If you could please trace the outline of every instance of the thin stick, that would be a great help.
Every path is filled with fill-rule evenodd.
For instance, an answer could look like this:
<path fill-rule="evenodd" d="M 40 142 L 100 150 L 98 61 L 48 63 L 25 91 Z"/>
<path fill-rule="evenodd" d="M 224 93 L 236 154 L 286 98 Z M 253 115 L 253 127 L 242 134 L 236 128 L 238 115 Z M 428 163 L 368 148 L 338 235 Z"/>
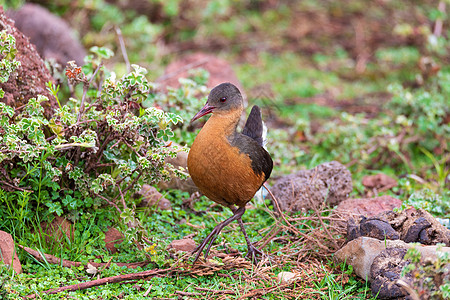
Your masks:
<path fill-rule="evenodd" d="M 172 268 L 166 268 L 168 269 L 154 270 L 150 270 L 137 273 L 126 274 L 109 277 L 107 277 L 100 279 L 81 283 L 72 285 L 65 286 L 55 289 L 44 291 L 41 293 L 48 294 L 54 294 L 65 291 L 74 291 L 87 289 L 93 287 L 107 284 L 116 283 L 133 280 L 134 281 L 143 279 L 172 271 Z M 32 294 L 24 297 L 30 299 L 34 299 L 40 295 L 36 294 Z"/>
<path fill-rule="evenodd" d="M 147 297 L 151 290 L 153 286 L 154 285 L 150 285 L 149 287 L 143 295 L 143 297 Z"/>
<path fill-rule="evenodd" d="M 118 206 L 116 205 L 118 204 L 116 204 L 105 197 L 102 196 L 98 194 L 95 194 L 95 195 L 104 200 L 117 209 L 120 214 L 122 213 L 122 212 Z"/>
<path fill-rule="evenodd" d="M 435 23 L 435 25 L 433 33 L 434 36 L 439 37 L 441 36 L 443 27 L 443 22 L 442 18 L 438 18 Z M 438 5 L 438 10 L 444 14 L 442 15 L 445 15 L 446 5 L 445 1 L 440 1 Z"/>
<path fill-rule="evenodd" d="M 326 225 L 323 221 L 319 211 L 318 211 L 316 207 L 313 207 L 314 212 L 315 212 L 318 217 L 319 221 L 327 235 L 328 235 L 329 239 L 332 240 L 336 250 L 339 249 L 339 246 L 336 241 L 331 234 Z"/>
<path fill-rule="evenodd" d="M 201 296 L 205 294 L 193 292 L 176 291 L 175 291 L 176 294 L 183 296 Z"/>
<path fill-rule="evenodd" d="M 4 181 L 0 181 L 0 183 L 5 185 L 11 188 L 24 192 L 31 192 L 29 193 L 33 192 L 31 190 L 27 190 L 19 187 L 17 187 L 8 183 L 9 182 Z"/>
<path fill-rule="evenodd" d="M 45 261 L 51 264 L 59 264 L 63 266 L 68 268 L 73 267 L 79 267 L 83 265 L 81 262 L 72 261 L 59 258 L 49 254 L 43 253 L 28 247 L 20 245 L 16 245 L 25 251 L 35 258 L 39 261 L 43 262 Z M 115 263 L 119 266 L 125 266 L 129 268 L 133 268 L 142 267 L 148 265 L 151 261 L 142 261 L 144 262 L 130 263 Z M 105 263 L 88 262 L 94 267 L 99 268 L 99 267 L 104 268 L 109 267 L 111 260 L 109 262 Z"/>
<path fill-rule="evenodd" d="M 282 219 L 291 227 L 292 227 L 292 231 L 293 231 L 298 234 L 299 232 L 285 217 L 280 207 L 277 199 L 276 198 L 267 186 L 265 182 L 263 185 L 264 187 L 268 192 L 274 200 L 276 207 L 280 214 Z"/>
<path fill-rule="evenodd" d="M 124 196 L 120 187 L 121 186 L 118 186 L 120 197 L 121 195 L 122 205 L 123 203 L 123 207 L 126 211 L 127 207 L 127 206 L 125 202 Z"/>
<path fill-rule="evenodd" d="M 266 190 L 268 191 L 275 203 L 278 209 L 283 220 L 289 225 L 288 229 L 289 229 L 295 233 L 313 242 L 317 243 L 317 245 L 321 248 L 325 250 L 329 250 L 328 247 L 325 246 L 316 239 L 298 230 L 291 224 L 289 222 L 284 216 L 284 215 L 279 206 L 278 201 L 271 191 L 270 191 L 265 183 L 263 185 Z"/>
<path fill-rule="evenodd" d="M 83 86 L 83 95 L 81 101 L 79 114 L 78 112 L 77 124 L 79 122 L 83 113 L 84 109 L 84 104 L 86 97 L 86 95 L 90 85 L 91 85 L 94 78 L 99 70 L 103 65 L 103 62 L 101 62 L 96 69 L 91 77 L 91 79 L 87 83 L 85 82 Z"/>
<path fill-rule="evenodd" d="M 126 64 L 127 73 L 129 73 L 131 72 L 131 68 L 127 53 L 123 37 L 122 33 L 119 27 L 115 26 L 115 30 L 117 34 L 121 50 L 124 60 Z"/>
<path fill-rule="evenodd" d="M 198 287 L 194 287 L 196 290 L 208 292 L 215 294 L 226 294 L 235 295 L 236 293 L 234 291 L 230 290 L 216 290 L 205 288 Z"/>

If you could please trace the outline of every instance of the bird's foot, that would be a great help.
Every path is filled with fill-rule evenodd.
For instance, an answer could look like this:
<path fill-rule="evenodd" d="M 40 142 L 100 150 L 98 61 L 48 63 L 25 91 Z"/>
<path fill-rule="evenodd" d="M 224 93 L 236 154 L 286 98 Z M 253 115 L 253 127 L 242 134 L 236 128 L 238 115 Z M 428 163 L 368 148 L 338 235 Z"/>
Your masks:
<path fill-rule="evenodd" d="M 193 264 L 197 261 L 202 253 L 205 247 L 209 242 L 209 244 L 205 252 L 205 258 L 207 257 L 211 247 L 221 229 L 219 226 L 216 226 L 210 234 L 204 239 L 200 245 L 193 250 L 191 254 L 197 253 L 194 259 Z"/>
<path fill-rule="evenodd" d="M 262 258 L 266 255 L 261 251 L 255 247 L 251 244 L 249 244 L 248 247 L 248 251 L 246 255 L 245 254 L 245 258 L 250 257 L 252 263 L 256 265 L 259 262 L 257 256 L 258 255 Z"/>

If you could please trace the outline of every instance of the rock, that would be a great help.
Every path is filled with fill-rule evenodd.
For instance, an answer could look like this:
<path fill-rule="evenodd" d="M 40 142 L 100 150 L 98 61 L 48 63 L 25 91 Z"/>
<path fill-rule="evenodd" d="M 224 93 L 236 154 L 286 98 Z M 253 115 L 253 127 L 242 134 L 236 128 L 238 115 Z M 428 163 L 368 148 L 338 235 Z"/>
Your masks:
<path fill-rule="evenodd" d="M 375 238 L 381 240 L 387 239 L 394 240 L 399 239 L 399 234 L 392 227 L 387 220 L 381 217 L 374 216 L 376 217 L 367 218 L 361 215 L 360 218 L 356 220 L 352 218 L 349 219 L 347 223 L 347 240 L 350 241 L 359 237 L 363 236 Z"/>
<path fill-rule="evenodd" d="M 391 211 L 395 208 L 401 207 L 403 201 L 390 196 L 385 195 L 380 197 L 370 198 L 365 198 L 347 199 L 338 204 L 337 211 L 342 213 L 352 215 L 362 215 L 366 217 L 371 217 L 377 215 L 382 212 L 387 211 Z"/>
<path fill-rule="evenodd" d="M 281 284 L 286 284 L 290 283 L 294 281 L 298 278 L 298 274 L 297 273 L 289 272 L 280 272 L 277 277 L 278 282 Z"/>
<path fill-rule="evenodd" d="M 110 227 L 106 233 L 105 231 L 105 236 L 104 240 L 106 245 L 106 248 L 113 254 L 117 252 L 117 247 L 116 249 L 115 244 L 119 244 L 123 242 L 124 241 L 124 237 L 122 233 L 118 230 L 116 228 Z"/>
<path fill-rule="evenodd" d="M 74 36 L 73 31 L 63 19 L 54 15 L 45 8 L 35 4 L 24 4 L 18 11 L 8 11 L 7 15 L 15 21 L 15 26 L 30 39 L 30 42 L 34 44 L 41 57 L 48 59 L 53 59 L 64 67 L 68 61 L 75 60 L 78 65 L 83 65 L 86 52 L 82 45 Z"/>
<path fill-rule="evenodd" d="M 185 78 L 189 77 L 189 70 L 200 68 L 206 69 L 209 73 L 209 78 L 206 86 L 210 89 L 224 82 L 229 82 L 237 86 L 242 94 L 243 92 L 243 88 L 229 62 L 214 55 L 199 52 L 195 53 L 189 54 L 170 63 L 167 67 L 163 76 L 157 80 L 160 84 L 161 88 L 165 89 L 169 87 L 177 88 L 180 87 L 179 78 Z M 246 98 L 244 94 L 243 94 L 244 102 Z M 247 107 L 246 103 L 243 104 Z"/>
<path fill-rule="evenodd" d="M 12 265 L 13 270 L 17 273 L 22 273 L 22 267 L 19 259 L 17 255 L 15 246 L 14 241 L 12 237 L 9 233 L 2 231 L 0 231 L 0 259 L 5 265 L 10 266 Z"/>
<path fill-rule="evenodd" d="M 139 192 L 135 194 L 135 198 L 140 197 L 142 197 L 142 200 L 138 206 L 141 207 L 152 207 L 156 205 L 156 206 L 162 210 L 171 210 L 171 204 L 169 200 L 163 197 L 163 195 L 156 190 L 156 188 L 150 185 L 146 184 L 144 184 Z"/>
<path fill-rule="evenodd" d="M 347 239 L 352 240 L 360 236 L 366 236 L 381 239 L 400 239 L 408 243 L 417 242 L 428 245 L 432 245 L 440 243 L 450 246 L 450 230 L 444 226 L 437 220 L 427 212 L 423 210 L 408 209 L 401 212 L 387 211 L 381 213 L 376 216 L 369 218 L 362 216 L 358 219 L 350 218 L 347 223 Z"/>
<path fill-rule="evenodd" d="M 335 253 L 334 257 L 338 263 L 345 263 L 352 266 L 354 271 L 356 275 L 365 280 L 369 279 L 370 273 L 370 268 L 374 259 L 384 248 L 384 244 L 379 240 L 372 238 L 364 237 L 360 237 L 354 240 L 353 240 L 348 243 L 342 248 Z"/>
<path fill-rule="evenodd" d="M 373 237 L 382 240 L 387 239 L 391 240 L 395 240 L 399 239 L 399 235 L 391 226 L 388 222 L 384 220 L 374 219 L 368 219 L 364 218 L 360 223 L 360 228 L 361 236 Z"/>
<path fill-rule="evenodd" d="M 168 181 L 161 181 L 158 183 L 158 187 L 163 190 L 172 189 L 177 189 L 183 191 L 189 192 L 191 194 L 198 190 L 191 178 L 189 177 L 186 179 L 182 179 L 178 177 L 171 171 L 171 179 Z M 177 145 L 179 148 L 176 150 L 177 154 L 174 158 L 170 157 L 166 157 L 165 162 L 173 165 L 175 169 L 185 172 L 187 172 L 187 161 L 188 153 L 181 148 L 181 146 Z"/>
<path fill-rule="evenodd" d="M 20 62 L 21 66 L 11 75 L 6 83 L 1 83 L 0 86 L 5 92 L 2 102 L 15 108 L 20 107 L 26 104 L 30 98 L 37 97 L 37 95 L 44 95 L 50 99 L 40 104 L 44 107 L 44 112 L 47 117 L 53 116 L 53 110 L 58 107 L 56 100 L 46 88 L 46 83 L 50 81 L 54 81 L 46 67 L 43 61 L 38 54 L 34 45 L 30 43 L 27 37 L 23 34 L 14 26 L 14 22 L 6 16 L 0 5 L 0 31 L 4 30 L 16 38 L 16 60 Z"/>
<path fill-rule="evenodd" d="M 426 229 L 432 226 L 431 225 L 425 218 L 421 217 L 420 217 L 415 220 L 414 221 L 412 225 L 408 228 L 406 233 L 403 237 L 403 240 L 408 243 L 413 242 L 421 241 L 422 239 L 428 241 L 426 242 L 430 242 L 430 240 L 426 233 L 425 229 Z"/>
<path fill-rule="evenodd" d="M 345 263 L 352 266 L 354 271 L 360 278 L 372 281 L 370 274 L 370 269 L 375 258 L 377 256 L 384 250 L 388 248 L 395 248 L 408 249 L 415 246 L 414 244 L 406 243 L 400 240 L 380 240 L 368 237 L 360 237 L 349 242 L 334 254 L 334 258 L 337 263 Z M 438 246 L 416 246 L 417 249 L 421 254 L 423 260 L 434 260 L 437 258 L 436 251 Z M 442 247 L 441 252 L 450 252 L 450 247 Z"/>
<path fill-rule="evenodd" d="M 347 235 L 346 237 L 348 241 L 351 241 L 357 238 L 362 236 L 360 230 L 359 223 L 358 223 L 352 218 L 350 218 L 347 223 Z M 340 224 L 341 223 L 338 223 L 338 227 Z"/>
<path fill-rule="evenodd" d="M 372 294 L 378 299 L 398 299 L 407 295 L 407 294 L 399 285 L 395 284 L 397 280 L 401 278 L 401 272 L 405 266 L 409 264 L 404 258 L 407 251 L 406 249 L 398 248 L 388 248 L 382 251 L 381 251 L 379 255 L 375 257 L 370 270 L 370 278 L 372 278 L 371 287 Z"/>
<path fill-rule="evenodd" d="M 194 240 L 190 238 L 184 238 L 186 239 L 174 240 L 170 243 L 168 247 L 169 249 L 172 248 L 178 251 L 192 252 L 196 247 L 196 244 Z"/>
<path fill-rule="evenodd" d="M 281 178 L 276 182 L 272 188 L 272 192 L 277 199 L 281 210 L 295 212 L 301 210 L 302 208 L 307 209 L 314 207 L 319 207 L 325 202 L 330 206 L 336 205 L 345 200 L 352 189 L 352 181 L 350 172 L 343 165 L 336 161 L 332 161 L 319 165 L 313 169 L 309 170 L 303 170 L 296 173 Z M 277 208 L 275 202 L 273 207 Z"/>
<path fill-rule="evenodd" d="M 71 222 L 64 218 L 60 216 L 56 216 L 50 224 L 44 222 L 40 224 L 45 233 L 45 237 L 48 242 L 52 241 L 59 242 L 64 239 L 68 238 L 72 242 L 74 238 L 74 228 Z"/>
<path fill-rule="evenodd" d="M 362 182 L 363 185 L 370 191 L 375 194 L 379 192 L 387 191 L 388 190 L 396 186 L 397 186 L 397 181 L 391 177 L 388 176 L 382 173 L 374 175 L 368 176 L 363 177 Z"/>
<path fill-rule="evenodd" d="M 406 242 L 418 242 L 427 245 L 433 245 L 438 243 L 442 243 L 450 247 L 450 230 L 444 226 L 430 214 L 426 211 L 422 209 L 417 210 L 413 208 L 399 212 L 385 212 L 380 215 L 388 221 L 391 225 L 400 235 L 400 239 Z"/>

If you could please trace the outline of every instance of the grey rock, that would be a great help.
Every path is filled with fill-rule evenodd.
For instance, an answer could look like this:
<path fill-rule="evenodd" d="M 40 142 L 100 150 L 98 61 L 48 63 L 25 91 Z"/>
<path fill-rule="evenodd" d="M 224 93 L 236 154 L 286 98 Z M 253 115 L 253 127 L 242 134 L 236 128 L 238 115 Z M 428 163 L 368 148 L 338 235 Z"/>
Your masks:
<path fill-rule="evenodd" d="M 334 206 L 347 199 L 348 195 L 352 190 L 352 181 L 351 174 L 347 168 L 338 162 L 333 161 L 321 164 L 310 170 L 303 170 L 296 173 L 281 178 L 276 182 L 272 188 L 272 192 L 277 199 L 281 210 L 293 212 L 314 207 L 318 207 L 325 203 L 330 206 Z M 273 206 L 277 209 L 277 205 Z"/>
<path fill-rule="evenodd" d="M 429 240 L 425 230 L 426 229 L 432 226 L 431 225 L 424 217 L 420 217 L 415 220 L 414 220 L 413 224 L 409 227 L 403 239 L 406 243 L 420 241 L 421 239 L 425 240 Z"/>
<path fill-rule="evenodd" d="M 78 65 L 82 65 L 86 52 L 82 45 L 73 35 L 73 31 L 63 19 L 54 15 L 45 8 L 35 4 L 26 4 L 17 11 L 8 11 L 7 15 L 15 21 L 15 26 L 24 34 L 29 37 L 30 41 L 34 44 L 41 57 L 47 59 L 54 58 L 60 65 L 65 65 L 68 61 L 75 60 Z"/>
<path fill-rule="evenodd" d="M 450 230 L 444 226 L 428 212 L 422 209 L 417 209 L 411 208 L 398 212 L 385 212 L 379 215 L 381 217 L 387 220 L 391 225 L 400 235 L 400 239 L 406 242 L 417 242 L 429 245 L 433 245 L 438 243 L 442 243 L 450 247 Z"/>
<path fill-rule="evenodd" d="M 373 218 L 369 219 L 364 219 L 360 224 L 361 235 L 364 236 L 376 238 L 382 240 L 387 239 L 394 240 L 399 239 L 398 233 L 393 229 L 389 223 L 383 220 Z"/>
<path fill-rule="evenodd" d="M 350 241 L 359 237 L 363 236 L 375 238 L 381 240 L 387 239 L 394 240 L 399 239 L 399 234 L 392 227 L 387 220 L 377 217 L 367 218 L 363 216 L 358 220 L 350 218 L 347 223 L 347 240 Z"/>

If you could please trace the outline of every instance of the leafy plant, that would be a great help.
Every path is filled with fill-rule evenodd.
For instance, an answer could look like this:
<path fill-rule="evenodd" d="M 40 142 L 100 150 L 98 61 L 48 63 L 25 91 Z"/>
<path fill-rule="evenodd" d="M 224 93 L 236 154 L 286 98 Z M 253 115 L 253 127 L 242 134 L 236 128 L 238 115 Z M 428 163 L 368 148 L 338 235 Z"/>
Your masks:
<path fill-rule="evenodd" d="M 0 83 L 4 83 L 8 81 L 9 77 L 20 65 L 19 61 L 15 60 L 16 51 L 15 44 L 16 42 L 14 37 L 6 32 L 6 30 L 2 30 L 0 33 Z M 4 92 L 0 87 L 0 98 L 3 98 Z"/>
<path fill-rule="evenodd" d="M 72 98 L 64 105 L 55 110 L 53 117 L 49 121 L 44 117 L 41 103 L 49 100 L 43 96 L 30 99 L 25 107 L 19 112 L 0 102 L 0 126 L 2 133 L 0 144 L 0 167 L 4 170 L 0 176 L 2 192 L 7 196 L 0 201 L 0 206 L 3 217 L 10 221 L 9 226 L 17 222 L 34 220 L 33 213 L 37 213 L 40 221 L 52 219 L 53 214 L 60 215 L 66 214 L 72 221 L 80 220 L 83 215 L 92 213 L 106 203 L 113 206 L 121 214 L 125 224 L 129 224 L 135 215 L 129 205 L 133 206 L 133 195 L 144 182 L 152 184 L 168 178 L 171 166 L 164 161 L 165 157 L 175 155 L 174 149 L 166 146 L 173 134 L 171 126 L 183 122 L 180 116 L 154 107 L 142 108 L 140 103 L 153 94 L 153 84 L 145 78 L 147 70 L 134 64 L 133 71 L 119 78 L 113 73 L 108 74 L 101 61 L 113 54 L 106 49 L 95 48 L 95 56 L 90 56 L 91 61 L 82 68 L 71 63 L 65 72 L 72 85 L 83 84 L 83 93 L 81 99 Z M 57 97 L 58 88 L 49 84 L 49 90 Z M 17 207 L 12 206 L 12 199 L 17 199 L 22 204 Z M 4 222 L 2 227 L 9 223 Z M 100 80 L 106 75 L 106 79 Z"/>
<path fill-rule="evenodd" d="M 448 200 L 450 197 L 450 191 L 443 192 L 443 195 L 436 194 L 436 193 L 429 189 L 422 189 L 424 190 L 415 191 L 407 200 L 402 203 L 402 209 L 412 206 L 417 209 L 423 209 L 437 216 L 446 217 L 450 216 L 450 204 Z"/>
<path fill-rule="evenodd" d="M 388 109 L 384 115 L 375 119 L 368 119 L 363 115 L 351 115 L 343 112 L 339 120 L 330 122 L 324 125 L 320 138 L 313 147 L 315 153 L 325 153 L 345 163 L 358 162 L 358 165 L 380 168 L 387 165 L 394 166 L 400 165 L 407 170 L 413 170 L 413 158 L 422 154 L 416 150 L 420 147 L 431 153 L 439 148 L 438 153 L 445 153 L 448 149 L 448 137 L 450 133 L 450 125 L 444 122 L 444 117 L 450 113 L 447 101 L 448 89 L 450 82 L 450 72 L 441 72 L 435 81 L 429 87 L 412 91 L 404 88 L 397 84 L 391 86 L 389 90 L 393 95 L 392 99 L 388 104 Z"/>

